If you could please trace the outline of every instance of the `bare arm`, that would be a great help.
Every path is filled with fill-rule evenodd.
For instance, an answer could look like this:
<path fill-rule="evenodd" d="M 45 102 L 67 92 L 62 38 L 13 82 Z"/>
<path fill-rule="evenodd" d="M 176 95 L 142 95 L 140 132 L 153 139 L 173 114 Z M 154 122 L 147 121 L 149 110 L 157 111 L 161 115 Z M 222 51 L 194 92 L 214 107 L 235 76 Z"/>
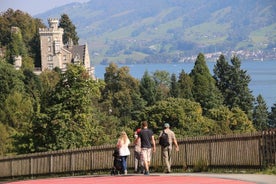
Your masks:
<path fill-rule="evenodd" d="M 179 147 L 176 139 L 175 137 L 173 140 L 173 142 L 176 147 L 176 151 L 179 151 Z"/>

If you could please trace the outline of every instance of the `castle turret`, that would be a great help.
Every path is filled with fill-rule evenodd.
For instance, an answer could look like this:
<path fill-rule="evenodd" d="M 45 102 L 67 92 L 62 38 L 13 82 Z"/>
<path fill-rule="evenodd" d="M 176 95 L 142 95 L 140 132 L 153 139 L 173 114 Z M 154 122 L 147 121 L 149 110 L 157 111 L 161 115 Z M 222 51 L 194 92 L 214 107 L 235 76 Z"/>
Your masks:
<path fill-rule="evenodd" d="M 54 30 L 58 29 L 58 26 L 59 20 L 55 18 L 49 18 L 48 20 L 49 28 L 56 29 Z"/>
<path fill-rule="evenodd" d="M 59 20 L 54 18 L 48 18 L 49 28 L 40 28 L 39 31 L 40 37 L 41 57 L 41 67 L 42 71 L 43 71 L 48 68 L 48 69 L 52 69 L 55 67 L 63 68 L 65 66 L 62 62 L 61 50 L 63 47 L 62 36 L 64 31 L 63 28 L 59 28 L 58 26 Z"/>

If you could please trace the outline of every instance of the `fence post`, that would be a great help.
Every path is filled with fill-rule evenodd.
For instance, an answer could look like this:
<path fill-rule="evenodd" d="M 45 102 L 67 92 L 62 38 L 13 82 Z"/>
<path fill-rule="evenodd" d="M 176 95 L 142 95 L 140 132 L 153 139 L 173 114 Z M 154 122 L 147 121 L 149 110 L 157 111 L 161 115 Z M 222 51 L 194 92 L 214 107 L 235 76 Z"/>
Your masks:
<path fill-rule="evenodd" d="M 208 166 L 211 166 L 212 162 L 211 164 L 211 158 L 212 160 L 211 156 L 212 158 L 211 154 L 212 154 L 211 141 L 209 139 L 209 162 Z"/>
<path fill-rule="evenodd" d="M 29 162 L 30 168 L 29 172 L 32 179 L 33 179 L 33 157 L 30 157 L 30 161 Z"/>
<path fill-rule="evenodd" d="M 184 163 L 185 161 L 185 166 L 186 168 L 184 169 L 188 168 L 188 164 L 187 155 L 187 144 L 188 143 L 184 142 L 184 150 L 185 156 L 184 161 L 185 159 Z"/>
<path fill-rule="evenodd" d="M 75 165 L 75 162 L 74 153 L 73 151 L 70 155 L 70 171 L 73 176 L 74 176 L 74 171 L 75 167 L 74 169 Z"/>
<path fill-rule="evenodd" d="M 49 170 L 50 174 L 53 173 L 53 156 L 54 155 L 50 154 L 50 158 L 49 163 L 50 164 L 49 168 L 50 172 Z"/>
<path fill-rule="evenodd" d="M 10 163 L 10 168 L 11 176 L 13 179 L 13 160 L 11 158 Z"/>

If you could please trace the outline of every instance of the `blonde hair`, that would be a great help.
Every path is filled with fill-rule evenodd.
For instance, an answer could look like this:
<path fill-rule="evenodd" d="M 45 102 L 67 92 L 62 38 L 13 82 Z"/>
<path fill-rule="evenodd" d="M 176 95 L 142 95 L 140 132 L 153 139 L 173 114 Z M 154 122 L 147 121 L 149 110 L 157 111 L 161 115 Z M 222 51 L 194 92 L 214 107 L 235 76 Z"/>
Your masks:
<path fill-rule="evenodd" d="M 119 138 L 125 145 L 126 141 L 127 143 L 128 137 L 125 131 L 122 131 L 120 134 L 120 138 Z"/>

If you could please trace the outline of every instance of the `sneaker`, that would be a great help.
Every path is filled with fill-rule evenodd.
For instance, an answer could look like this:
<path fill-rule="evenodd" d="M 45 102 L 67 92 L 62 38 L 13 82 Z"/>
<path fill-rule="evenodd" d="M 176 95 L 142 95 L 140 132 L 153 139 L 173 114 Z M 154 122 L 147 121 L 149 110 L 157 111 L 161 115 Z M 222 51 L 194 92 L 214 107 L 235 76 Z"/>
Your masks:
<path fill-rule="evenodd" d="M 124 175 L 127 175 L 127 170 L 124 170 Z"/>
<path fill-rule="evenodd" d="M 149 175 L 149 173 L 150 172 L 146 171 L 145 170 L 144 175 Z"/>

